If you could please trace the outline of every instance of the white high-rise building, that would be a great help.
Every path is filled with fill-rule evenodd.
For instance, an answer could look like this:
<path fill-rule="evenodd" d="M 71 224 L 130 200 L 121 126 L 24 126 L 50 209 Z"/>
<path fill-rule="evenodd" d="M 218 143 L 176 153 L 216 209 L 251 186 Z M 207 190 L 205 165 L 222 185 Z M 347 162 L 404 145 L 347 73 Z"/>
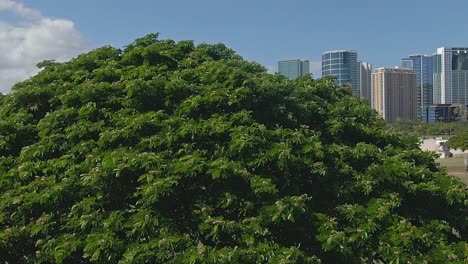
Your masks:
<path fill-rule="evenodd" d="M 434 66 L 434 82 L 433 99 L 435 104 L 455 104 L 468 105 L 468 48 L 446 47 L 442 47 L 437 49 L 434 59 L 433 68 Z"/>

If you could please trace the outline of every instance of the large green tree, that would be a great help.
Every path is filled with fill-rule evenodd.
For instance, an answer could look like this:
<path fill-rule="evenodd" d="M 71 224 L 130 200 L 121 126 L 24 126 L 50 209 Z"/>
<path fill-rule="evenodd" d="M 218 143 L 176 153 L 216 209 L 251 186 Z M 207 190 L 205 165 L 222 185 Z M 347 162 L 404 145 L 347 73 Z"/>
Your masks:
<path fill-rule="evenodd" d="M 467 192 L 464 185 L 435 166 L 434 155 L 419 150 L 416 139 L 386 130 L 384 122 L 361 100 L 351 97 L 349 89 L 339 87 L 329 77 L 317 80 L 307 77 L 291 81 L 280 75 L 268 75 L 264 67 L 244 60 L 222 44 L 196 46 L 190 41 L 160 40 L 153 34 L 137 40 L 121 50 L 106 46 L 82 55 L 66 63 L 45 62 L 38 65 L 44 70 L 30 79 L 15 85 L 12 93 L 4 98 L 0 110 L 0 263 L 363 263 L 466 263 L 468 225 Z"/>

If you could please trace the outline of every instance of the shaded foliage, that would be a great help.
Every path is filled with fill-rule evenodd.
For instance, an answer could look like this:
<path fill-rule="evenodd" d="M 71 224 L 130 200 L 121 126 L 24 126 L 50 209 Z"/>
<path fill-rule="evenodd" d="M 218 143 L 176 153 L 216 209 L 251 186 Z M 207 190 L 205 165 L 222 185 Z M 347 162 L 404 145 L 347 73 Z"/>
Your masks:
<path fill-rule="evenodd" d="M 78 57 L 67 63 L 42 63 L 43 70 L 31 79 L 15 85 L 13 93 L 4 98 L 0 110 L 0 263 L 362 263 L 422 263 L 461 263 L 467 260 L 467 192 L 464 185 L 437 168 L 433 155 L 419 150 L 415 138 L 386 130 L 384 122 L 364 102 L 350 96 L 350 90 L 336 86 L 333 79 L 314 80 L 307 76 L 291 81 L 279 75 L 268 75 L 264 67 L 244 60 L 222 44 L 196 46 L 189 41 L 158 40 L 157 35 L 153 34 L 137 40 L 121 50 L 106 46 Z"/>

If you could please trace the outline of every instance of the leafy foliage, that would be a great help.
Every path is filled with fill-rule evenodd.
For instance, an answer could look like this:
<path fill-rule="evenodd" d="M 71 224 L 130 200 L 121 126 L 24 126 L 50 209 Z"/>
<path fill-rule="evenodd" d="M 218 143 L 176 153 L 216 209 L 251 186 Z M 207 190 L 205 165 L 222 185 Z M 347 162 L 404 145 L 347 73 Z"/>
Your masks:
<path fill-rule="evenodd" d="M 457 149 L 458 148 L 463 150 L 468 150 L 468 130 L 464 132 L 453 136 L 452 136 L 447 143 L 447 146 L 451 148 Z"/>
<path fill-rule="evenodd" d="M 82 55 L 67 63 L 42 62 L 43 71 L 30 79 L 15 85 L 14 92 L 4 98 L 0 110 L 0 257 L 2 263 L 367 263 L 462 263 L 467 261 L 468 208 L 467 193 L 464 185 L 437 168 L 432 154 L 419 151 L 415 138 L 386 130 L 384 122 L 364 102 L 350 96 L 350 90 L 336 86 L 333 79 L 314 80 L 306 77 L 291 81 L 279 75 L 269 75 L 262 66 L 244 60 L 222 44 L 196 46 L 190 41 L 158 40 L 157 35 L 153 34 L 137 40 L 121 50 L 106 46 Z"/>

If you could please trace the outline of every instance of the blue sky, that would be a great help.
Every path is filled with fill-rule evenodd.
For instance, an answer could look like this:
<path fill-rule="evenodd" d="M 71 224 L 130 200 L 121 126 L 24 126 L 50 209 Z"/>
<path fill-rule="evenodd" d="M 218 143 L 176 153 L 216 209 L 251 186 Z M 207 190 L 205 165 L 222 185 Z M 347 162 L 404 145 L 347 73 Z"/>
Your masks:
<path fill-rule="evenodd" d="M 197 43 L 205 42 L 212 43 L 222 42 L 237 52 L 247 60 L 259 62 L 273 71 L 277 69 L 277 60 L 298 58 L 310 60 L 314 76 L 320 77 L 320 56 L 324 51 L 338 49 L 356 49 L 360 59 L 373 64 L 374 68 L 397 65 L 402 57 L 415 53 L 433 54 L 436 48 L 443 46 L 468 46 L 468 36 L 466 29 L 468 24 L 467 13 L 468 9 L 466 0 L 454 0 L 438 1 L 426 0 L 360 1 L 330 0 L 326 1 L 284 0 L 249 0 L 226 1 L 218 0 L 151 1 L 147 0 L 92 0 L 69 1 L 63 0 L 0 0 L 0 21 L 15 27 L 30 27 L 47 18 L 51 21 L 72 22 L 72 27 L 68 26 L 66 32 L 61 32 L 58 39 L 63 38 L 63 43 L 68 43 L 69 34 L 78 34 L 80 39 L 69 43 L 81 42 L 80 47 L 66 54 L 69 58 L 77 55 L 72 52 L 88 50 L 107 44 L 117 47 L 122 47 L 137 38 L 153 32 L 161 32 L 161 38 L 170 38 L 176 40 L 192 39 Z M 1 8 L 2 2 L 19 4 L 28 10 L 40 13 L 41 18 L 32 19 L 17 9 Z"/>

